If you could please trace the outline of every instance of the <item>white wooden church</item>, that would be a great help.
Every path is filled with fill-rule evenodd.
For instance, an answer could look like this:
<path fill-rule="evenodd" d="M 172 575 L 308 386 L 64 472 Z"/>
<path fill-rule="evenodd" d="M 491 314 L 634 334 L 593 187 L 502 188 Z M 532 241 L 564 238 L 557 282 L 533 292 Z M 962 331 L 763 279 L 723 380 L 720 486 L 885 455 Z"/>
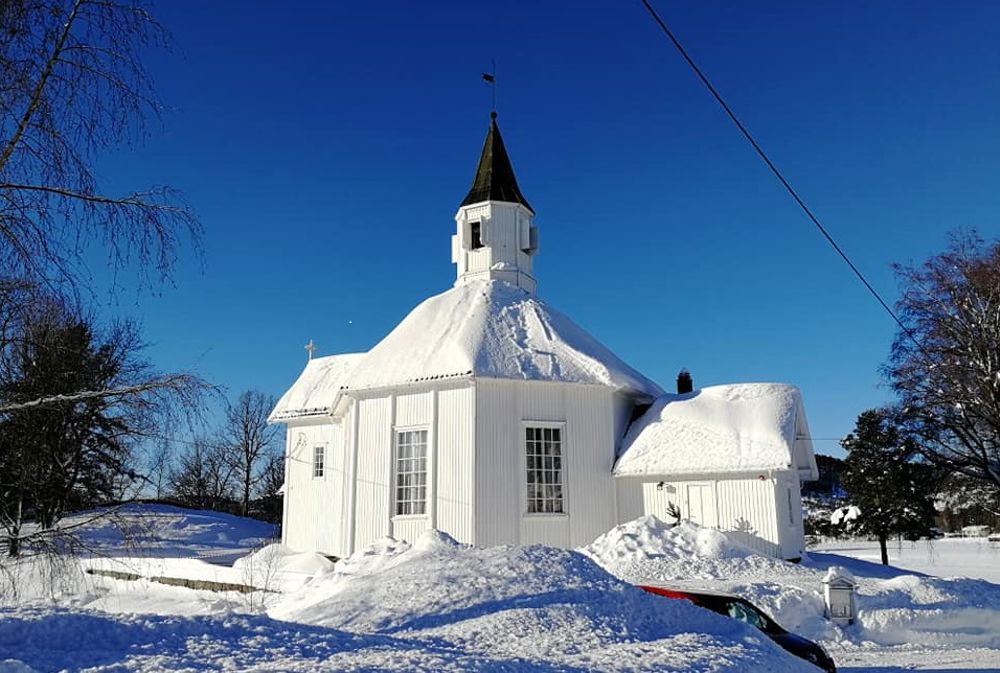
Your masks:
<path fill-rule="evenodd" d="M 520 190 L 493 114 L 472 187 L 459 207 L 450 251 L 458 275 L 452 288 L 421 303 L 370 351 L 313 358 L 270 415 L 270 421 L 287 425 L 283 541 L 293 549 L 344 557 L 384 536 L 410 540 L 426 529 L 441 529 L 458 540 L 480 546 L 541 543 L 570 548 L 586 545 L 615 525 L 649 512 L 665 519 L 675 506 L 685 518 L 730 532 L 761 553 L 784 558 L 799 558 L 804 544 L 799 482 L 818 477 L 802 403 L 797 388 L 779 384 L 743 384 L 692 390 L 686 372 L 678 378 L 679 392 L 670 394 L 625 363 L 576 324 L 537 297 L 532 262 L 540 247 L 533 210 Z"/>

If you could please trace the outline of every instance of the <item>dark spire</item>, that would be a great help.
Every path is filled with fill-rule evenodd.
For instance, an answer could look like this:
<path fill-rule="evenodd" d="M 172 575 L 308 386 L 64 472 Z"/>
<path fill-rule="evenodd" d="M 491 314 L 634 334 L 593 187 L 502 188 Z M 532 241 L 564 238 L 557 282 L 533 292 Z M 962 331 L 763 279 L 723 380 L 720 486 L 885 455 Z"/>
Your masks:
<path fill-rule="evenodd" d="M 485 201 L 498 201 L 519 203 L 534 212 L 521 192 L 518 185 L 496 121 L 496 112 L 492 112 L 490 129 L 486 137 L 474 180 L 469 192 L 460 205 L 464 206 Z"/>

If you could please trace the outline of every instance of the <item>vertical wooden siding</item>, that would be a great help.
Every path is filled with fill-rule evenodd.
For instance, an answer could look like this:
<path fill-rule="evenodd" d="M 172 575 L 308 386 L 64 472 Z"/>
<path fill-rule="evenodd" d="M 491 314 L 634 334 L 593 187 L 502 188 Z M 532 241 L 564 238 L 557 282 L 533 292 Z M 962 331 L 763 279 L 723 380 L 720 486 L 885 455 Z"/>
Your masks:
<path fill-rule="evenodd" d="M 800 482 L 797 473 L 785 473 L 776 485 L 776 493 L 780 520 L 780 536 L 782 548 L 782 557 L 787 558 L 800 558 L 805 548 L 803 513 L 801 499 Z M 791 491 L 791 509 L 789 512 L 789 503 L 788 490 Z"/>
<path fill-rule="evenodd" d="M 356 519 L 354 549 L 360 549 L 389 534 L 389 501 L 391 474 L 390 467 L 392 448 L 392 417 L 393 399 L 391 395 L 382 397 L 361 400 L 357 402 L 360 415 L 359 426 L 355 515 Z"/>
<path fill-rule="evenodd" d="M 475 410 L 475 476 L 473 484 L 475 503 L 474 511 L 475 521 L 474 539 L 477 545 L 490 546 L 505 544 L 516 544 L 520 543 L 519 522 L 521 514 L 519 485 L 522 480 L 517 472 L 519 453 L 520 418 L 518 412 L 517 387 L 513 382 L 478 379 L 476 383 Z"/>
<path fill-rule="evenodd" d="M 479 379 L 476 384 L 477 431 L 476 496 L 476 543 L 481 545 L 542 543 L 565 547 L 575 547 L 588 543 L 616 523 L 615 488 L 611 473 L 615 445 L 612 392 L 606 388 L 523 381 Z M 563 451 L 565 515 L 530 515 L 526 513 L 526 472 L 523 431 L 524 423 L 533 421 L 564 423 Z"/>
<path fill-rule="evenodd" d="M 438 407 L 436 467 L 436 509 L 437 527 L 462 542 L 475 544 L 473 511 L 475 500 L 474 496 L 476 387 L 468 385 L 460 388 L 441 390 L 438 394 Z"/>
<path fill-rule="evenodd" d="M 572 500 L 568 502 L 570 514 L 570 547 L 575 548 L 589 543 L 617 524 L 615 488 L 612 472 L 615 455 L 614 395 L 610 389 L 593 386 L 564 387 L 566 406 L 568 467 L 570 471 L 568 483 Z"/>
<path fill-rule="evenodd" d="M 627 502 L 631 499 L 627 492 L 641 488 L 643 500 L 643 513 L 652 514 L 666 521 L 668 504 L 672 502 L 680 508 L 683 517 L 688 518 L 691 514 L 687 500 L 687 485 L 692 484 L 711 484 L 714 506 L 714 521 L 705 522 L 715 526 L 737 541 L 765 555 L 776 557 L 783 557 L 783 536 L 787 535 L 788 527 L 779 525 L 778 516 L 783 510 L 777 506 L 775 482 L 773 478 L 760 479 L 748 476 L 740 479 L 714 479 L 662 480 L 663 487 L 658 489 L 659 480 L 642 481 L 635 479 L 621 479 L 618 487 L 626 492 L 619 494 L 619 502 Z"/>
<path fill-rule="evenodd" d="M 286 490 L 285 498 L 287 510 L 284 514 L 285 528 L 282 535 L 285 543 L 293 549 L 339 555 L 343 552 L 342 525 L 342 493 L 346 486 L 343 439 L 341 428 L 326 418 L 310 423 L 292 425 L 288 428 Z M 323 478 L 313 479 L 313 450 L 317 445 L 325 448 L 325 473 Z"/>
<path fill-rule="evenodd" d="M 412 541 L 432 526 L 431 515 L 436 517 L 436 527 L 464 542 L 473 542 L 472 512 L 473 508 L 474 423 L 475 391 L 470 384 L 455 388 L 399 394 L 389 393 L 382 397 L 364 399 L 359 401 L 359 430 L 356 502 L 355 549 L 359 549 L 386 535 Z M 428 469 L 433 471 L 428 480 L 428 498 L 435 500 L 428 504 L 427 513 L 421 516 L 395 517 L 393 510 L 393 456 L 395 432 L 401 428 L 419 428 L 428 430 Z"/>
<path fill-rule="evenodd" d="M 740 479 L 728 479 L 717 482 L 717 499 L 718 527 L 735 540 L 766 555 L 777 557 L 781 557 L 781 540 L 777 517 L 778 513 L 775 496 L 775 482 L 773 478 L 761 479 L 754 477 Z"/>

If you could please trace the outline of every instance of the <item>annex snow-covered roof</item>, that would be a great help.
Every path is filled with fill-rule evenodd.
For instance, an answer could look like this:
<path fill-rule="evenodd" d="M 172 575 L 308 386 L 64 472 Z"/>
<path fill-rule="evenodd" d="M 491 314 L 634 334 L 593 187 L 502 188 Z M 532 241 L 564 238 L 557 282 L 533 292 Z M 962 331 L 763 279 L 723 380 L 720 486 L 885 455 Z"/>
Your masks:
<path fill-rule="evenodd" d="M 477 280 L 460 284 L 421 303 L 391 332 L 359 361 L 347 377 L 345 388 L 353 390 L 378 388 L 460 376 L 605 385 L 620 390 L 655 398 L 663 393 L 661 388 L 629 366 L 568 318 L 522 289 L 501 280 Z"/>
<path fill-rule="evenodd" d="M 300 417 L 329 413 L 348 374 L 364 355 L 364 353 L 351 353 L 314 358 L 310 360 L 294 384 L 280 399 L 268 418 L 269 422 L 284 421 Z"/>
<path fill-rule="evenodd" d="M 614 470 L 616 476 L 660 476 L 723 473 L 785 469 L 798 469 L 803 476 L 816 479 L 816 465 L 799 390 L 795 386 L 776 383 L 747 383 L 708 387 L 681 395 L 669 394 L 660 397 L 630 428 L 622 445 L 622 452 Z"/>

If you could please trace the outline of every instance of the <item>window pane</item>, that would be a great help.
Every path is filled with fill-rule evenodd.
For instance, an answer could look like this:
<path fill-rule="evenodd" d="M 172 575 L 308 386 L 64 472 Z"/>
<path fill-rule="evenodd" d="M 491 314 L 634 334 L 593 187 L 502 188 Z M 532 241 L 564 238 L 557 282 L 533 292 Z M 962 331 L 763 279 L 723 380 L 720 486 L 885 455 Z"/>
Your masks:
<path fill-rule="evenodd" d="M 525 460 L 526 472 L 525 479 L 527 500 L 526 507 L 528 513 L 563 513 L 563 496 L 561 448 L 561 429 L 549 427 L 525 427 Z"/>
<path fill-rule="evenodd" d="M 427 440 L 428 434 L 426 430 L 397 431 L 396 438 L 395 481 L 396 487 L 395 491 L 396 501 L 394 509 L 395 514 L 402 515 L 424 514 L 426 510 L 427 486 Z"/>

